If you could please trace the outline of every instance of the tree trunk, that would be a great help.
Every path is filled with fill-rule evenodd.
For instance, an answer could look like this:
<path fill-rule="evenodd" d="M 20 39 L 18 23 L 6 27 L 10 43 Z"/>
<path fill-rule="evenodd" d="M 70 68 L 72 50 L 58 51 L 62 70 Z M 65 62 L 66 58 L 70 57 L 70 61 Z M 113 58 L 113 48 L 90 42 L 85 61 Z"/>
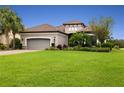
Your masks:
<path fill-rule="evenodd" d="M 7 31 L 5 31 L 6 41 L 6 46 L 8 50 L 9 48 L 9 36 Z"/>
<path fill-rule="evenodd" d="M 15 33 L 13 33 L 13 43 L 12 41 L 13 45 L 13 49 L 15 49 Z"/>
<path fill-rule="evenodd" d="M 101 47 L 101 43 L 99 39 L 97 37 L 96 42 L 97 46 Z"/>

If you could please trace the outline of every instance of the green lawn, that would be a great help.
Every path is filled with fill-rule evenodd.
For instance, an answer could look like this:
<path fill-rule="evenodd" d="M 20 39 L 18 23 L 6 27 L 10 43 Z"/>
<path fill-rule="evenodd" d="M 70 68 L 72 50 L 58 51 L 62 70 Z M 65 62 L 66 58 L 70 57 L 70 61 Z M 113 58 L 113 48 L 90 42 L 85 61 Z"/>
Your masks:
<path fill-rule="evenodd" d="M 0 56 L 0 86 L 124 86 L 124 51 L 122 50 L 120 51 L 116 51 L 109 53 L 86 52 L 78 51 L 43 51 L 28 53 L 4 56 Z"/>

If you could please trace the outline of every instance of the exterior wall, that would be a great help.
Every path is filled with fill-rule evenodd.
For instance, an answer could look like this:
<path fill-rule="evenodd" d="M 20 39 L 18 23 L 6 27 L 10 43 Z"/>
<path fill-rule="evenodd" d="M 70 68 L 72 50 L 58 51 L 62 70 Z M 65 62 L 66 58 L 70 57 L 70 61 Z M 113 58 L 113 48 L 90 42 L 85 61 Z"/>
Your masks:
<path fill-rule="evenodd" d="M 10 30 L 9 37 L 9 41 L 10 43 L 13 38 L 12 30 L 11 32 Z M 15 38 L 17 38 L 21 40 L 21 38 L 20 34 L 15 34 Z"/>
<path fill-rule="evenodd" d="M 62 45 L 66 44 L 64 45 L 68 45 L 68 36 L 66 35 L 60 34 L 58 33 L 56 40 L 56 46 L 60 44 Z"/>
<path fill-rule="evenodd" d="M 6 38 L 5 34 L 1 34 L 3 35 L 0 35 L 0 43 L 7 45 L 5 44 L 7 44 L 6 39 Z M 13 35 L 11 30 L 8 34 L 9 38 L 9 43 L 11 43 L 12 38 L 13 40 Z M 21 39 L 21 38 L 20 34 L 16 34 L 15 37 L 19 39 Z"/>
<path fill-rule="evenodd" d="M 6 41 L 5 35 L 3 34 L 1 35 L 0 36 L 0 43 L 5 44 L 7 44 Z"/>
<path fill-rule="evenodd" d="M 59 44 L 63 45 L 64 44 L 68 45 L 68 36 L 67 35 L 56 32 L 57 33 L 21 33 L 22 40 L 22 44 L 24 48 L 27 48 L 27 39 L 34 38 L 45 38 L 50 39 L 50 47 L 53 42 L 54 44 L 54 38 L 55 40 L 55 46 L 57 46 Z"/>

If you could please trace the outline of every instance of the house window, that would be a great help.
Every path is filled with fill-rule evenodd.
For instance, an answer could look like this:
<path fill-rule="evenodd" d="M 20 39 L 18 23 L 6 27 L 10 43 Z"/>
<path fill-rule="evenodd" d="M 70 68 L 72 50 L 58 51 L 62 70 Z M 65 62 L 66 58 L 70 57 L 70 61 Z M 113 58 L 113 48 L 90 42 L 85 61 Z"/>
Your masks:
<path fill-rule="evenodd" d="M 76 29 L 73 27 L 70 29 L 73 31 Z"/>
<path fill-rule="evenodd" d="M 71 31 L 71 27 L 69 27 L 69 31 Z"/>
<path fill-rule="evenodd" d="M 75 31 L 77 31 L 77 27 L 75 27 Z"/>

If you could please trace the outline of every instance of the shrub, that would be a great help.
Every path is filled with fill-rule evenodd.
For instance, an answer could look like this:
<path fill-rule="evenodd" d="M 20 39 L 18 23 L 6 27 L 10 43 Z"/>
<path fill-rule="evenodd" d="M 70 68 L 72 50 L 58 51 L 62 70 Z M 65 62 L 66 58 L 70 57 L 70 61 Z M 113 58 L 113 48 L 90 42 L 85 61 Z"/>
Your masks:
<path fill-rule="evenodd" d="M 72 50 L 79 51 L 84 51 L 97 52 L 110 52 L 110 48 L 103 48 L 93 47 L 95 48 L 87 47 L 81 47 L 77 46 L 75 47 L 70 49 L 72 52 Z M 68 48 L 65 50 L 70 50 Z"/>
<path fill-rule="evenodd" d="M 73 51 L 75 49 L 72 47 L 68 47 L 62 50 L 69 51 Z"/>
<path fill-rule="evenodd" d="M 64 44 L 63 47 L 63 49 L 67 48 L 68 46 Z"/>
<path fill-rule="evenodd" d="M 98 47 L 94 48 L 89 48 L 88 47 L 80 49 L 83 51 L 87 51 L 96 52 L 110 52 L 110 48 L 96 48 Z"/>
<path fill-rule="evenodd" d="M 55 47 L 55 43 L 52 43 L 51 46 L 54 47 Z"/>
<path fill-rule="evenodd" d="M 92 39 L 89 35 L 86 40 L 85 48 L 86 47 L 92 47 Z"/>
<path fill-rule="evenodd" d="M 114 45 L 118 45 L 120 49 L 121 48 L 124 48 L 124 40 L 122 39 L 118 40 L 113 40 Z"/>
<path fill-rule="evenodd" d="M 114 47 L 115 49 L 119 49 L 119 45 L 115 45 Z"/>
<path fill-rule="evenodd" d="M 47 48 L 44 50 L 58 50 L 58 49 L 54 47 L 49 47 L 51 48 Z"/>
<path fill-rule="evenodd" d="M 109 42 L 105 43 L 104 43 L 100 46 L 110 48 L 111 51 L 113 47 L 113 43 Z"/>
<path fill-rule="evenodd" d="M 96 52 L 110 52 L 112 50 L 109 48 L 96 48 Z"/>
<path fill-rule="evenodd" d="M 97 47 L 101 47 L 101 44 L 99 43 L 95 46 Z"/>
<path fill-rule="evenodd" d="M 15 39 L 15 49 L 22 49 L 22 45 L 20 39 L 16 38 Z M 14 47 L 13 46 L 13 39 L 10 44 L 10 48 Z"/>
<path fill-rule="evenodd" d="M 6 48 L 6 46 L 4 44 L 0 43 L 0 50 L 5 50 Z"/>
<path fill-rule="evenodd" d="M 72 49 L 79 51 L 80 51 L 81 47 L 80 45 L 76 46 Z"/>
<path fill-rule="evenodd" d="M 92 51 L 93 48 L 86 47 L 82 47 L 81 49 L 80 47 L 80 51 Z"/>
<path fill-rule="evenodd" d="M 91 46 L 91 40 L 90 36 L 89 36 L 86 34 L 81 32 L 77 32 L 77 33 L 72 34 L 70 38 L 69 39 L 69 44 L 71 47 L 79 45 L 82 46 Z M 87 44 L 84 44 L 85 43 Z"/>
<path fill-rule="evenodd" d="M 60 44 L 56 46 L 58 47 L 57 48 L 60 50 L 62 50 L 62 45 Z"/>

